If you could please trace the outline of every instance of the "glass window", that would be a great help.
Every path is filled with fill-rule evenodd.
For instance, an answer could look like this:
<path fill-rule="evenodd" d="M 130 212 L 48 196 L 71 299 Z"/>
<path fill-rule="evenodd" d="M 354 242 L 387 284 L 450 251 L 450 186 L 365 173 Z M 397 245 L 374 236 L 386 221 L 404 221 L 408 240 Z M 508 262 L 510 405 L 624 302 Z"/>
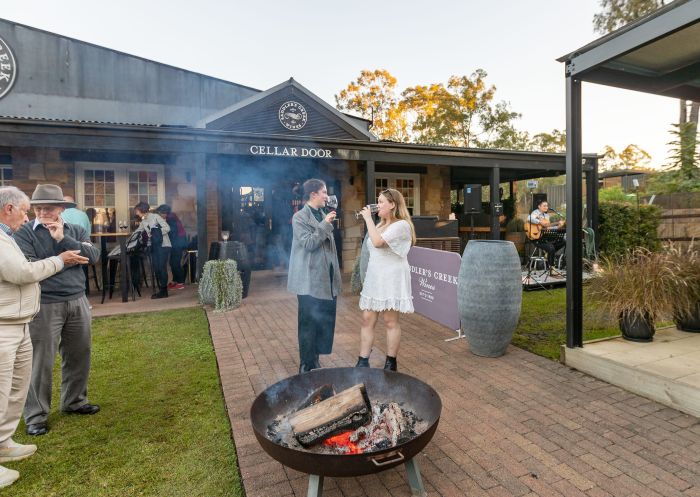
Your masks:
<path fill-rule="evenodd" d="M 12 185 L 13 173 L 12 166 L 0 166 L 0 186 L 8 186 Z"/>
<path fill-rule="evenodd" d="M 110 189 L 114 191 L 114 175 L 112 171 L 97 169 L 84 170 L 84 198 L 83 207 L 88 215 L 93 226 L 93 231 L 98 232 L 112 232 L 116 231 L 115 215 L 116 207 L 113 195 L 106 195 L 106 191 Z"/>
<path fill-rule="evenodd" d="M 375 186 L 376 196 L 388 188 L 391 188 L 400 191 L 404 197 L 408 211 L 412 215 L 418 215 L 420 207 L 419 182 L 419 177 L 417 174 L 405 175 L 385 174 L 375 177 Z"/>

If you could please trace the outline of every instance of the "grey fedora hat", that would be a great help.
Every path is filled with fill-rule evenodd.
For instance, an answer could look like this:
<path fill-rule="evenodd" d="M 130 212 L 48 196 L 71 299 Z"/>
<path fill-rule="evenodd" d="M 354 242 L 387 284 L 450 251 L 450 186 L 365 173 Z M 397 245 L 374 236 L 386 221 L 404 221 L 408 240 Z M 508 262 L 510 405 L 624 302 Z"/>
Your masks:
<path fill-rule="evenodd" d="M 76 206 L 77 205 L 73 202 L 64 201 L 62 189 L 58 185 L 48 184 L 40 184 L 36 186 L 30 201 L 31 205 L 43 205 L 47 204 L 63 206 L 67 208 Z"/>

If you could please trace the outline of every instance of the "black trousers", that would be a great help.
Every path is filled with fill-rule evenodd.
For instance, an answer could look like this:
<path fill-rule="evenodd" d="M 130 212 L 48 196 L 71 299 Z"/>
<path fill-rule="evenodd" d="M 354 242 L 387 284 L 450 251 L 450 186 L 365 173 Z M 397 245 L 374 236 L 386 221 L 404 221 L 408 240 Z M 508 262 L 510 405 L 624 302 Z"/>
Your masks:
<path fill-rule="evenodd" d="M 170 266 L 172 274 L 173 280 L 176 283 L 180 283 L 184 284 L 185 280 L 185 272 L 183 266 L 181 265 L 184 248 L 180 247 L 172 247 L 169 257 Z"/>
<path fill-rule="evenodd" d="M 336 316 L 336 309 L 337 299 L 328 300 L 318 299 L 308 295 L 298 295 L 298 335 L 300 363 L 312 367 L 317 360 L 319 354 L 330 354 L 332 349 Z"/>
<path fill-rule="evenodd" d="M 170 247 L 159 247 L 152 247 L 151 260 L 157 283 L 160 290 L 167 289 L 168 280 L 167 267 L 170 251 Z"/>
<path fill-rule="evenodd" d="M 544 250 L 547 254 L 547 256 L 549 267 L 553 267 L 556 253 L 559 249 L 565 246 L 565 240 L 558 240 L 554 242 L 539 240 L 533 242 L 535 246 Z"/>

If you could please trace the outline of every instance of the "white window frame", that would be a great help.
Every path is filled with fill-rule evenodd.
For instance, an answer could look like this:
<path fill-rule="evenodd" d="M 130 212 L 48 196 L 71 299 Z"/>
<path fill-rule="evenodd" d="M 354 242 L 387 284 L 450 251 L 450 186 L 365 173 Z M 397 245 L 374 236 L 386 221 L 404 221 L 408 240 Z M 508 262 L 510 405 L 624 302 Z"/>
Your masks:
<path fill-rule="evenodd" d="M 8 170 L 13 171 L 13 166 L 10 164 L 0 164 L 0 170 L 3 170 L 2 174 L 0 174 L 0 186 L 9 186 L 13 180 L 6 180 L 5 177 L 4 170 Z M 14 174 L 13 177 L 14 179 Z"/>
<path fill-rule="evenodd" d="M 375 174 L 375 179 L 386 179 L 390 188 L 395 189 L 397 179 L 408 179 L 414 181 L 414 203 L 412 215 L 416 216 L 420 214 L 421 207 L 420 202 L 420 174 L 415 174 L 389 173 L 379 172 Z M 375 190 L 376 188 L 376 181 L 375 183 Z"/>
<path fill-rule="evenodd" d="M 123 163 L 79 162 L 75 165 L 76 183 L 76 202 L 79 208 L 84 209 L 84 197 L 85 193 L 84 180 L 84 171 L 92 169 L 105 170 L 110 170 L 114 171 L 115 177 L 115 207 L 118 217 L 118 222 L 124 221 L 128 224 L 130 215 L 130 211 L 134 206 L 128 204 L 129 172 L 134 171 L 141 171 L 156 172 L 157 176 L 157 190 L 158 204 L 165 204 L 165 192 L 164 169 L 163 165 Z M 154 208 L 158 206 L 150 206 Z"/>

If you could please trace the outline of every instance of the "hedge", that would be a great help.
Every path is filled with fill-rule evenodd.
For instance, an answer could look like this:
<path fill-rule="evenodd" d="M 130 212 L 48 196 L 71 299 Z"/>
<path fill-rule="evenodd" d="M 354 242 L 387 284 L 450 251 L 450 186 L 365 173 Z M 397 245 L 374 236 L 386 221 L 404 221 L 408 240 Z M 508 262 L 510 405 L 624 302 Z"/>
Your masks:
<path fill-rule="evenodd" d="M 610 257 L 620 256 L 629 250 L 638 247 L 643 247 L 653 251 L 660 250 L 661 244 L 658 235 L 658 229 L 660 222 L 661 209 L 653 205 L 640 205 L 638 210 L 635 204 L 610 201 L 605 201 L 599 203 L 599 226 L 598 233 L 601 254 Z"/>

